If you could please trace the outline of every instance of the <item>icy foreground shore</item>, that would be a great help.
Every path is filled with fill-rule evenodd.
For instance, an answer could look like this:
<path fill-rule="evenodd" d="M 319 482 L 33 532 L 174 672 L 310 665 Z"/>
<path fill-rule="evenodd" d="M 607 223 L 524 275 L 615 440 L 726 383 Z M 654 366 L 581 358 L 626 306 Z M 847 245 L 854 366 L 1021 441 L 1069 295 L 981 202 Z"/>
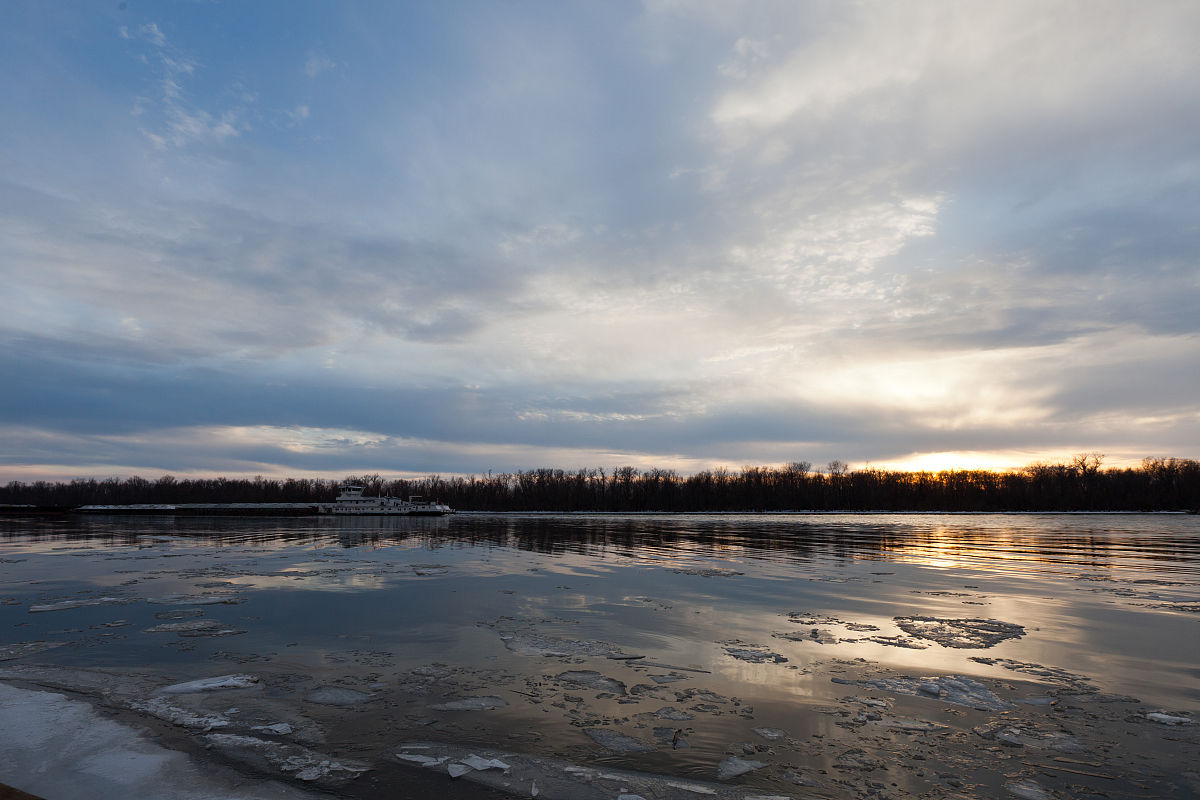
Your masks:
<path fill-rule="evenodd" d="M 243 775 L 210 764 L 201 765 L 185 754 L 153 743 L 132 728 L 101 716 L 87 703 L 67 698 L 62 694 L 16 688 L 0 683 L 0 772 L 9 784 L 51 800 L 86 797 L 95 800 L 126 800 L 133 798 L 169 797 L 184 800 L 225 800 L 234 797 L 250 800 L 314 800 L 319 796 L 268 780 L 248 781 Z"/>

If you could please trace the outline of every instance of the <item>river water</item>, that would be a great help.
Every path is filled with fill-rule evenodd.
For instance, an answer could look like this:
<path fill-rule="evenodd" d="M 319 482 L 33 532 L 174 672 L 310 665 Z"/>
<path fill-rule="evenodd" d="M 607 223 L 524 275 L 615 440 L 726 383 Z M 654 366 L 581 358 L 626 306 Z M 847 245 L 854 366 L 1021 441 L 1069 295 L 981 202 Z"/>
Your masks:
<path fill-rule="evenodd" d="M 170 745 L 272 772 L 212 733 L 287 723 L 259 737 L 369 766 L 363 777 L 316 778 L 278 767 L 274 776 L 351 797 L 402 791 L 410 771 L 452 785 L 442 766 L 402 756 L 469 748 L 695 781 L 694 791 L 647 784 L 645 796 L 702 796 L 704 787 L 763 795 L 873 798 L 987 796 L 1196 796 L 1200 699 L 1200 518 L 1186 515 L 462 515 L 431 519 L 85 517 L 0 521 L 0 679 L 88 693 L 89 669 L 124 679 L 90 695 L 96 705 L 138 719 Z M 253 687 L 185 694 L 171 706 L 220 716 L 211 727 L 137 705 L 162 684 L 234 674 L 251 676 Z M 592 775 L 585 788 L 616 799 L 620 791 Z M 761 765 L 739 776 L 717 779 L 739 761 Z M 947 679 L 985 692 L 962 700 Z"/>

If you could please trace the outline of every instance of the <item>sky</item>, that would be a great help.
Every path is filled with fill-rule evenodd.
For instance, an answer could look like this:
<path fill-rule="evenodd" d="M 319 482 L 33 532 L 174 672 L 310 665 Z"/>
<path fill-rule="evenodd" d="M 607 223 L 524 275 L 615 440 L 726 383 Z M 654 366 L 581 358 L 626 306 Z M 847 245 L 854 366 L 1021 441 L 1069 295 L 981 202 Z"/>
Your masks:
<path fill-rule="evenodd" d="M 143 475 L 397 476 L 628 465 L 681 471 L 805 461 L 911 469 L 1005 468 L 1099 451 L 1109 467 L 1200 454 L 1200 4 L 1183 2 L 696 0 L 585 2 L 13 2 L 0 32 L 0 481 Z"/>

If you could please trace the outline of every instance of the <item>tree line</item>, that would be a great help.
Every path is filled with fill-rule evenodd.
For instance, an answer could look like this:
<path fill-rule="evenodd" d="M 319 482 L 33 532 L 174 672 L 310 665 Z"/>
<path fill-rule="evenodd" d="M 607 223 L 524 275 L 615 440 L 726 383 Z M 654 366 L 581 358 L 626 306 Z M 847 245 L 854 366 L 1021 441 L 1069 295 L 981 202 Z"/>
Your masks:
<path fill-rule="evenodd" d="M 696 512 L 768 511 L 1180 511 L 1200 509 L 1200 461 L 1180 458 L 1145 458 L 1138 467 L 1103 468 L 1101 454 L 1086 453 L 1061 463 L 1038 463 L 1013 471 L 970 470 L 902 471 L 868 467 L 854 471 L 838 460 L 820 469 L 803 460 L 780 467 L 748 466 L 736 471 L 721 467 L 684 476 L 671 469 L 623 467 L 567 470 L 548 468 L 477 475 L 388 480 L 377 474 L 348 476 L 347 480 L 366 485 L 366 494 L 419 495 L 439 500 L 458 510 L 503 511 Z M 0 488 L 0 503 L 66 507 L 97 504 L 262 503 L 314 503 L 332 501 L 343 481 L 303 478 L 178 478 L 168 475 L 153 480 L 137 477 L 25 483 L 16 480 Z"/>

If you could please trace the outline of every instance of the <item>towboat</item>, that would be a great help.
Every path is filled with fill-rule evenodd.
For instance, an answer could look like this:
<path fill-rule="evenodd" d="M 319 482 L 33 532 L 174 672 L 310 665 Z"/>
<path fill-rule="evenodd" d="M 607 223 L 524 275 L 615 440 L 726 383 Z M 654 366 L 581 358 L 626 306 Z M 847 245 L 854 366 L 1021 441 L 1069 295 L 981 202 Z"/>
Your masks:
<path fill-rule="evenodd" d="M 340 486 L 340 491 L 334 502 L 318 504 L 318 514 L 378 516 L 438 516 L 454 513 L 449 506 L 433 501 L 426 500 L 418 496 L 411 496 L 408 500 L 387 496 L 364 497 L 365 486 L 347 483 Z"/>

